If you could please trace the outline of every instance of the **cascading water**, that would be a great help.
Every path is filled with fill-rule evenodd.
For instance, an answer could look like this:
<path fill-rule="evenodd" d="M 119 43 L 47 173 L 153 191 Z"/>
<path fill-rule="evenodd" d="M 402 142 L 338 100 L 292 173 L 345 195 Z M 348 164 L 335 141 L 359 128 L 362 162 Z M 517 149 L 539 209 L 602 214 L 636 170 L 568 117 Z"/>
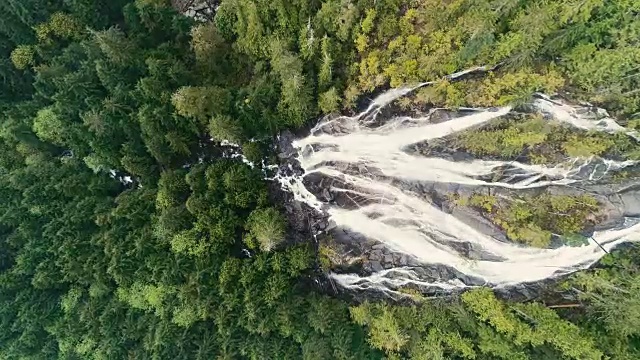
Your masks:
<path fill-rule="evenodd" d="M 424 141 L 442 138 L 486 123 L 511 112 L 509 107 L 494 109 L 466 109 L 463 115 L 446 121 L 434 121 L 432 112 L 425 116 L 414 118 L 403 116 L 380 119 L 382 108 L 416 88 L 407 87 L 387 91 L 373 100 L 363 112 L 352 117 L 343 116 L 320 121 L 307 137 L 294 141 L 293 145 L 298 151 L 297 159 L 304 172 L 303 176 L 276 176 L 285 188 L 294 194 L 295 199 L 327 213 L 336 228 L 348 230 L 379 242 L 392 251 L 409 255 L 419 264 L 448 267 L 454 273 L 493 286 L 504 286 L 541 280 L 587 267 L 604 255 L 603 248 L 609 250 L 623 242 L 640 240 L 640 222 L 627 218 L 624 224 L 612 229 L 595 232 L 588 245 L 577 247 L 564 246 L 553 249 L 530 248 L 499 240 L 484 233 L 435 205 L 429 195 L 413 188 L 423 186 L 456 186 L 501 188 L 516 191 L 552 186 L 577 186 L 605 175 L 610 171 L 636 165 L 633 161 L 620 162 L 600 159 L 573 159 L 556 166 L 531 165 L 517 162 L 476 160 L 463 162 L 423 156 L 406 151 L 410 146 Z M 457 278 L 441 279 L 420 277 L 415 267 L 384 269 L 365 277 L 354 274 L 332 274 L 333 279 L 344 287 L 356 289 L 372 288 L 386 291 L 407 284 L 448 289 L 454 289 L 470 285 Z M 593 120 L 581 116 L 580 109 L 539 95 L 532 105 L 539 111 L 557 120 L 585 129 L 613 132 L 624 129 L 611 119 Z M 318 199 L 303 181 L 303 177 L 319 179 L 326 190 L 348 201 L 330 204 Z M 478 258 L 467 257 L 458 250 L 462 243 L 485 254 Z M 450 78 L 467 74 L 463 71 Z M 496 177 L 499 168 L 501 176 Z"/>

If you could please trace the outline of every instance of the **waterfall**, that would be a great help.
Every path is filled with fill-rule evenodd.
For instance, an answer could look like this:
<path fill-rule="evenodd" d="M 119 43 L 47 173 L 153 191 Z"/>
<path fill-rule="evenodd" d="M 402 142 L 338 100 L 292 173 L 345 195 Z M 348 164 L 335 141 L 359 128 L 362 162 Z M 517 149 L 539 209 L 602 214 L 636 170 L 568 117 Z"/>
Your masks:
<path fill-rule="evenodd" d="M 441 138 L 486 124 L 513 111 L 510 107 L 487 109 L 465 109 L 464 114 L 442 122 L 433 121 L 434 111 L 420 117 L 399 116 L 379 120 L 382 108 L 419 87 L 431 85 L 425 82 L 416 86 L 389 90 L 372 100 L 366 109 L 357 115 L 322 119 L 311 131 L 309 136 L 294 141 L 293 145 L 298 151 L 297 159 L 304 172 L 303 176 L 277 176 L 283 187 L 294 194 L 295 199 L 327 213 L 335 225 L 376 240 L 392 251 L 409 255 L 421 264 L 448 267 L 456 272 L 494 286 L 504 286 L 541 280 L 575 271 L 590 266 L 605 254 L 602 248 L 609 250 L 624 242 L 640 240 L 640 222 L 627 220 L 626 226 L 595 233 L 588 245 L 577 247 L 564 246 L 556 249 L 539 249 L 501 241 L 485 234 L 434 205 L 426 194 L 409 190 L 407 184 L 436 184 L 502 188 L 516 191 L 551 186 L 573 186 L 602 177 L 610 171 L 636 165 L 635 161 L 619 161 L 600 159 L 570 159 L 559 165 L 533 165 L 510 161 L 456 161 L 410 153 L 406 149 L 417 143 Z M 331 274 L 342 287 L 357 289 L 369 288 L 383 290 L 411 283 L 445 289 L 461 288 L 468 285 L 458 279 L 422 279 L 410 268 L 383 269 L 367 277 L 353 274 Z M 625 130 L 605 114 L 603 119 L 588 118 L 582 108 L 540 95 L 530 104 L 538 111 L 559 121 L 584 129 L 611 132 Z M 305 187 L 302 179 L 308 175 L 330 180 L 329 191 L 348 197 L 351 204 L 341 206 L 325 203 Z M 461 254 L 454 245 L 466 243 L 490 255 L 485 259 L 470 259 Z M 489 180 L 499 170 L 502 175 L 494 180 Z M 450 77 L 460 76 L 469 72 L 460 72 Z"/>

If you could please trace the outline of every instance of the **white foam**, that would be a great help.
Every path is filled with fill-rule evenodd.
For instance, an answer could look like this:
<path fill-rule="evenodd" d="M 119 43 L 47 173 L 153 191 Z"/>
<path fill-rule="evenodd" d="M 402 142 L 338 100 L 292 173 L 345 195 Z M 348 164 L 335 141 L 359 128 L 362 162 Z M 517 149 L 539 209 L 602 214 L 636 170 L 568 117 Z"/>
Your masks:
<path fill-rule="evenodd" d="M 402 294 L 389 288 L 399 288 L 408 285 L 415 285 L 446 290 L 451 290 L 467 286 L 459 280 L 445 281 L 422 281 L 413 269 L 406 267 L 398 267 L 400 268 L 385 269 L 368 276 L 360 276 L 356 274 L 343 274 L 331 273 L 330 278 L 343 287 L 359 290 L 376 289 L 398 295 Z"/>
<path fill-rule="evenodd" d="M 630 131 L 617 123 L 613 118 L 609 117 L 607 112 L 602 109 L 598 109 L 597 113 L 590 116 L 585 115 L 591 113 L 587 107 L 583 106 L 570 105 L 561 100 L 552 100 L 547 96 L 542 94 L 538 94 L 540 98 L 535 100 L 533 104 L 542 112 L 550 115 L 556 120 L 568 123 L 580 129 L 599 131 L 610 133 L 622 132 L 632 137 L 640 142 L 640 134 L 636 131 Z"/>

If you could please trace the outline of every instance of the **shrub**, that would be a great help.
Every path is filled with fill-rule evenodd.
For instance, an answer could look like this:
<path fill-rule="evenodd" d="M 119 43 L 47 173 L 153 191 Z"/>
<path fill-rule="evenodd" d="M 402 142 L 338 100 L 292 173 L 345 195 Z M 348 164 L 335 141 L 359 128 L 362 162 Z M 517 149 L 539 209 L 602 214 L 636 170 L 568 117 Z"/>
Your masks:
<path fill-rule="evenodd" d="M 35 50 L 32 46 L 26 45 L 20 45 L 14 49 L 11 53 L 10 58 L 15 67 L 22 70 L 27 68 L 35 63 L 34 56 L 35 58 Z"/>

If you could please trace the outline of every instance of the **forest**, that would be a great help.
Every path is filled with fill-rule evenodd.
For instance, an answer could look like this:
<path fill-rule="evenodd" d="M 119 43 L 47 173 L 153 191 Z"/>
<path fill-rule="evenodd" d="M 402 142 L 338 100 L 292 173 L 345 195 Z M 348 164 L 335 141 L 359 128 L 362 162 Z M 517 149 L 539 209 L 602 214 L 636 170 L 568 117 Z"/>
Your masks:
<path fill-rule="evenodd" d="M 253 359 L 430 359 L 640 359 L 640 248 L 630 244 L 607 255 L 596 267 L 553 282 L 541 297 L 524 302 L 506 299 L 486 287 L 433 299 L 417 293 L 406 303 L 377 300 L 356 302 L 346 294 L 328 293 L 313 284 L 324 275 L 314 242 L 286 242 L 287 225 L 281 204 L 271 196 L 264 171 L 277 161 L 272 145 L 278 132 L 307 126 L 322 114 L 354 111 L 360 98 L 380 89 L 423 81 L 437 81 L 436 85 L 419 91 L 410 106 L 494 106 L 523 103 L 536 92 L 566 92 L 607 109 L 630 128 L 640 129 L 640 1 L 636 0 L 288 0 L 220 0 L 210 21 L 198 21 L 179 12 L 181 0 L 0 0 L 0 327 L 0 359 Z M 541 126 L 538 118 L 506 123 L 455 140 L 470 153 L 508 159 L 525 148 L 545 142 L 553 144 L 532 152 L 532 161 L 552 161 L 560 155 L 597 155 L 608 153 L 628 159 L 640 159 L 640 149 L 626 139 Z M 484 196 L 464 200 L 489 212 L 521 241 L 546 246 L 549 231 L 575 232 L 585 220 L 592 200 L 585 198 L 570 206 L 575 219 L 550 223 L 548 212 L 559 206 L 557 199 L 541 196 L 526 217 L 515 207 L 502 207 Z M 449 82 L 444 75 L 473 66 L 492 66 L 487 76 Z M 237 147 L 255 167 L 232 155 Z"/>

